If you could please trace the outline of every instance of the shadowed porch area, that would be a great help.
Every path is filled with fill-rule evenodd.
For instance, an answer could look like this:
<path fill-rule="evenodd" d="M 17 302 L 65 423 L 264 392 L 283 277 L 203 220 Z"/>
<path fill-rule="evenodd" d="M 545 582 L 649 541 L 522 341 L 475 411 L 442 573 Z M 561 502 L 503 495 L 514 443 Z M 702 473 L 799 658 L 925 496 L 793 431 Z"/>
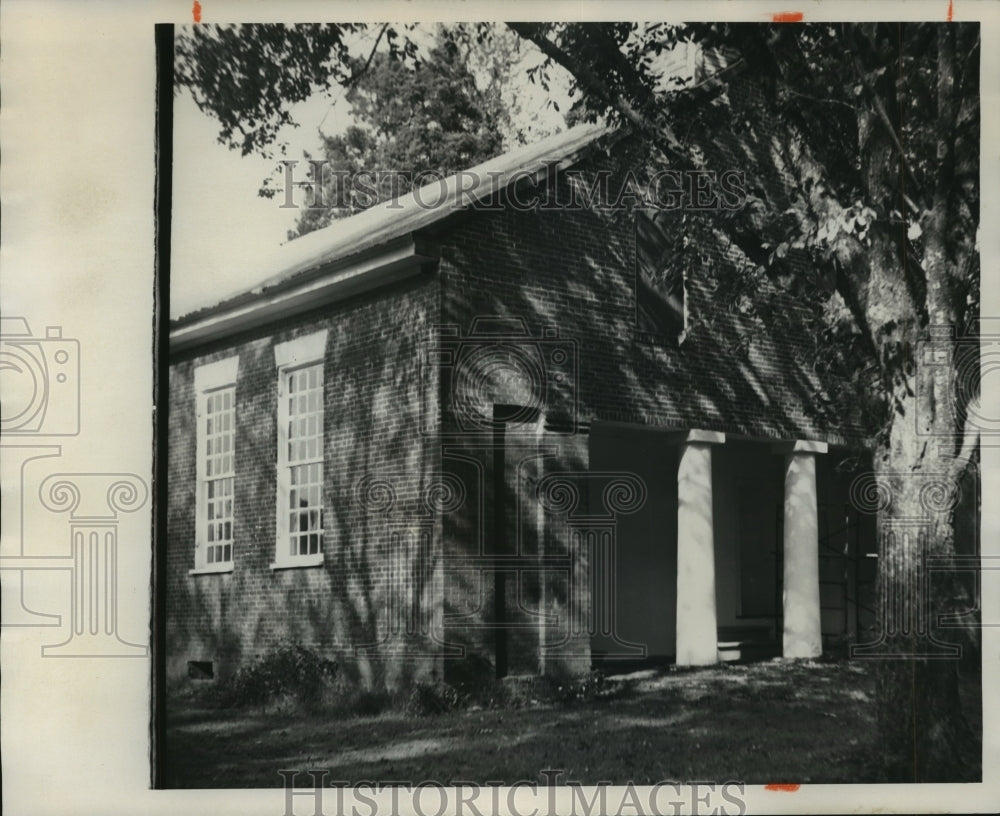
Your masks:
<path fill-rule="evenodd" d="M 646 484 L 646 501 L 640 509 L 614 519 L 614 557 L 597 561 L 593 570 L 606 573 L 595 582 L 613 585 L 613 608 L 594 610 L 593 619 L 613 622 L 595 630 L 590 642 L 595 665 L 622 670 L 641 664 L 709 665 L 717 662 L 779 656 L 813 658 L 863 637 L 870 623 L 875 561 L 865 555 L 875 549 L 873 520 L 863 518 L 850 506 L 849 487 L 853 473 L 837 470 L 844 451 L 829 452 L 825 443 L 747 439 L 708 431 L 680 432 L 620 423 L 600 423 L 591 428 L 589 465 L 593 470 L 635 473 Z"/>

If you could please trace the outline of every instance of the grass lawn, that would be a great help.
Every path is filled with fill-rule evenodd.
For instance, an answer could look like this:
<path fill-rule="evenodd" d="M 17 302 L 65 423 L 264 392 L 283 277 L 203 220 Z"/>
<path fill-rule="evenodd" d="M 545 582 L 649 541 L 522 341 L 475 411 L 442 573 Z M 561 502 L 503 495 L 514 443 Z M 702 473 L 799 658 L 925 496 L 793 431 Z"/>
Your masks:
<path fill-rule="evenodd" d="M 700 669 L 663 668 L 610 679 L 619 692 L 610 698 L 563 704 L 528 704 L 519 708 L 452 711 L 425 717 L 389 712 L 373 716 L 346 716 L 318 711 L 251 712 L 207 707 L 195 698 L 169 699 L 164 756 L 166 786 L 200 788 L 281 787 L 280 769 L 329 769 L 329 780 L 400 780 L 539 781 L 541 769 L 562 769 L 564 781 L 648 784 L 663 780 L 741 781 L 750 784 L 783 782 L 820 783 L 876 781 L 872 664 L 866 661 L 770 662 L 740 665 L 726 664 Z"/>

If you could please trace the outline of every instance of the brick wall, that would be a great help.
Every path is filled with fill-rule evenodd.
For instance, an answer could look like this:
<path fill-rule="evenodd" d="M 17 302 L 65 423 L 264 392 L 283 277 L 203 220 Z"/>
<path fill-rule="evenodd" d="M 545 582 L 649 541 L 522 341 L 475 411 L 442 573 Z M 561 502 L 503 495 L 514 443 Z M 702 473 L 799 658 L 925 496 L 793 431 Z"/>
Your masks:
<path fill-rule="evenodd" d="M 699 254 L 705 259 L 688 271 L 688 304 L 695 321 L 681 344 L 668 338 L 652 338 L 636 328 L 635 257 L 635 216 L 631 211 L 557 211 L 519 212 L 511 208 L 498 212 L 472 214 L 442 239 L 442 271 L 445 320 L 460 326 L 466 335 L 476 315 L 514 316 L 522 319 L 540 349 L 562 343 L 578 350 L 576 377 L 561 384 L 553 381 L 554 366 L 547 364 L 542 385 L 548 411 L 582 421 L 621 420 L 680 427 L 698 427 L 762 437 L 823 439 L 831 442 L 862 441 L 866 434 L 847 404 L 830 407 L 837 397 L 836 383 L 824 383 L 812 369 L 807 338 L 793 334 L 797 327 L 794 304 L 782 304 L 787 322 L 780 335 L 762 324 L 749 329 L 712 297 L 719 277 L 749 262 L 723 230 L 700 231 Z M 516 400 L 517 383 L 499 384 L 497 392 Z M 545 329 L 553 330 L 559 338 L 543 339 Z"/>
<path fill-rule="evenodd" d="M 168 678 L 184 676 L 188 661 L 214 661 L 217 677 L 282 643 L 301 642 L 338 661 L 346 675 L 368 685 L 397 685 L 415 677 L 440 676 L 440 655 L 423 637 L 406 637 L 406 614 L 440 615 L 440 576 L 428 571 L 441 540 L 438 523 L 422 521 L 417 510 L 436 469 L 437 452 L 422 432 L 424 412 L 435 412 L 435 377 L 414 364 L 417 351 L 438 311 L 438 286 L 431 273 L 409 283 L 258 330 L 239 338 L 184 354 L 172 362 L 170 373 L 169 504 L 166 600 Z M 276 530 L 277 378 L 273 345 L 324 328 L 328 330 L 325 360 L 324 565 L 317 567 L 274 570 Z M 234 568 L 229 574 L 187 574 L 195 566 L 196 456 L 194 366 L 236 354 L 240 355 L 236 386 Z M 390 508 L 380 487 L 371 480 L 387 483 L 396 496 Z M 391 656 L 400 650 L 419 653 L 406 661 Z M 391 540 L 394 535 L 409 544 L 401 548 Z"/>

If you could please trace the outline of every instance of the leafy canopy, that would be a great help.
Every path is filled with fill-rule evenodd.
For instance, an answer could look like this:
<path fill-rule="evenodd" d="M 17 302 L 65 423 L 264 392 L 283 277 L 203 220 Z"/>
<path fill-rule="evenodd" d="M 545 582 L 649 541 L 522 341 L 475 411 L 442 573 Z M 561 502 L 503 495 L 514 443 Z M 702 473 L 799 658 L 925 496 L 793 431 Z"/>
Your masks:
<path fill-rule="evenodd" d="M 423 172 L 447 176 L 499 154 L 505 147 L 511 130 L 510 117 L 495 79 L 481 89 L 470 68 L 470 60 L 455 37 L 442 27 L 427 55 L 416 61 L 404 61 L 384 52 L 376 54 L 367 70 L 356 60 L 352 70 L 361 78 L 348 89 L 344 99 L 350 104 L 352 122 L 341 134 L 323 137 L 324 191 L 316 207 L 304 209 L 290 238 L 300 236 L 330 223 L 335 218 L 351 214 L 392 196 L 406 194 Z M 364 172 L 366 189 L 358 195 L 351 181 Z"/>

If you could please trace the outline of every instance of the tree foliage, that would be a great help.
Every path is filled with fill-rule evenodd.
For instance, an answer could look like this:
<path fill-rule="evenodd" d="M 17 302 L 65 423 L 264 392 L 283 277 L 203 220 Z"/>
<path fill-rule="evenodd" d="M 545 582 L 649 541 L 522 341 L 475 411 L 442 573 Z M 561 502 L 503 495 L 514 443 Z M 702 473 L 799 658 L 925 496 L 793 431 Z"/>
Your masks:
<path fill-rule="evenodd" d="M 224 25 L 194 25 L 181 30 L 175 40 L 175 78 L 177 89 L 189 88 L 199 109 L 220 122 L 219 142 L 244 154 L 257 153 L 268 156 L 282 126 L 296 126 L 290 108 L 318 92 L 328 92 L 357 83 L 380 48 L 393 59 L 414 61 L 418 46 L 407 34 L 388 24 L 374 27 L 374 41 L 369 47 L 364 36 L 373 32 L 366 24 Z M 358 53 L 366 53 L 365 59 L 359 59 Z"/>
<path fill-rule="evenodd" d="M 325 188 L 321 206 L 304 210 L 289 237 L 297 237 L 393 196 L 407 193 L 422 173 L 450 175 L 499 154 L 506 145 L 504 136 L 510 132 L 510 116 L 500 96 L 500 86 L 493 71 L 482 89 L 470 69 L 471 60 L 460 38 L 442 28 L 429 52 L 419 60 L 403 61 L 387 53 L 376 54 L 366 71 L 360 63 L 352 69 L 360 78 L 348 90 L 344 100 L 350 103 L 352 123 L 341 134 L 323 137 L 323 154 L 326 161 Z M 348 179 L 357 178 L 360 173 L 370 174 L 372 193 L 360 196 L 350 194 Z"/>
<path fill-rule="evenodd" d="M 808 283 L 817 295 L 840 294 L 869 350 L 878 361 L 889 398 L 907 377 L 897 344 L 915 342 L 928 323 L 961 323 L 978 305 L 978 272 L 975 248 L 978 213 L 978 27 L 914 24 L 770 26 L 743 24 L 530 24 L 514 23 L 510 26 L 573 76 L 583 118 L 607 116 L 642 133 L 672 161 L 683 167 L 700 164 L 713 100 L 726 109 L 724 83 L 669 84 L 658 67 L 660 54 L 686 42 L 697 42 L 706 50 L 730 51 L 765 87 L 785 128 L 801 194 L 787 209 L 761 197 L 752 197 L 734 230 L 748 255 L 776 274 L 791 249 L 807 251 L 815 277 Z M 895 274 L 874 278 L 868 269 L 874 250 L 882 246 L 893 255 Z M 761 191 L 765 185 L 748 180 L 750 189 Z"/>

